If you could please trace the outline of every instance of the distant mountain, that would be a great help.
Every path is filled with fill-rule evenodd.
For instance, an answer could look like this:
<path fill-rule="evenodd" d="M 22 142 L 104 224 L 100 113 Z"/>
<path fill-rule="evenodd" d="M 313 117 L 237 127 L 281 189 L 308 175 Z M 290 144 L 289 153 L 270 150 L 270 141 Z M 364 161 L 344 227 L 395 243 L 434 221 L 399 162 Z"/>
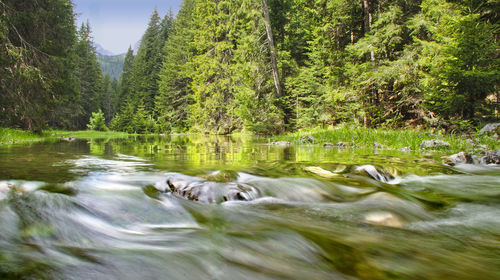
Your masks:
<path fill-rule="evenodd" d="M 94 46 L 96 50 L 96 52 L 98 55 L 109 56 L 113 56 L 114 54 L 114 53 L 110 51 L 103 48 L 100 44 L 96 43 L 94 43 Z"/>
<path fill-rule="evenodd" d="M 113 78 L 120 79 L 121 74 L 123 70 L 123 66 L 126 54 L 114 55 L 104 55 L 98 54 L 97 57 L 99 63 L 104 74 L 108 74 Z"/>

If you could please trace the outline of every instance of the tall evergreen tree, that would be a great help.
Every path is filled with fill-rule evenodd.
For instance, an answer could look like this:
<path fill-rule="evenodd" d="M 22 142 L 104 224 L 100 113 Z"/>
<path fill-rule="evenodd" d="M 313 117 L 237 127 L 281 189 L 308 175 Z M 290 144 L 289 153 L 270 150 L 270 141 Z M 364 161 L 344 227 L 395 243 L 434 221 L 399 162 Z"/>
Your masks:
<path fill-rule="evenodd" d="M 193 104 L 192 100 L 191 79 L 188 64 L 194 53 L 194 49 L 189 45 L 193 40 L 192 23 L 195 1 L 193 0 L 185 0 L 172 26 L 172 31 L 165 44 L 164 49 L 164 61 L 160 72 L 159 89 L 160 93 L 156 101 L 156 105 L 159 115 L 159 120 L 161 129 L 179 132 L 185 131 L 191 127 L 189 113 L 190 115 L 189 105 Z"/>
<path fill-rule="evenodd" d="M 146 31 L 141 40 L 141 44 L 138 51 L 137 55 L 134 59 L 132 67 L 132 90 L 134 106 L 138 106 L 141 102 L 144 104 L 146 112 L 153 115 L 154 107 L 154 102 L 155 98 L 158 94 L 158 76 L 161 65 L 162 57 L 161 55 L 164 42 L 162 36 L 161 23 L 161 19 L 156 9 L 155 9 L 151 17 Z"/>
<path fill-rule="evenodd" d="M 12 0 L 1 0 L 0 5 L 0 96 L 0 111 L 2 115 L 0 119 L 0 125 L 28 129 L 39 132 L 56 117 L 67 117 L 67 111 L 60 110 L 63 106 L 74 102 L 77 94 L 73 72 L 74 62 L 72 51 L 76 39 L 74 21 L 73 6 L 70 0 L 42 0 L 38 1 Z"/>
<path fill-rule="evenodd" d="M 122 108 L 127 100 L 131 99 L 132 93 L 132 68 L 134 57 L 133 49 L 130 45 L 125 57 L 123 69 L 120 79 L 120 88 L 119 97 L 116 103 L 116 108 Z"/>
<path fill-rule="evenodd" d="M 75 51 L 77 57 L 76 70 L 76 76 L 79 82 L 79 91 L 81 95 L 81 109 L 80 113 L 76 115 L 76 127 L 80 129 L 85 128 L 89 121 L 92 112 L 97 112 L 98 110 L 103 108 L 104 100 L 104 94 L 103 75 L 100 67 L 98 63 L 96 54 L 93 42 L 89 23 L 82 24 L 82 25 L 78 33 L 78 42 L 76 46 Z"/>

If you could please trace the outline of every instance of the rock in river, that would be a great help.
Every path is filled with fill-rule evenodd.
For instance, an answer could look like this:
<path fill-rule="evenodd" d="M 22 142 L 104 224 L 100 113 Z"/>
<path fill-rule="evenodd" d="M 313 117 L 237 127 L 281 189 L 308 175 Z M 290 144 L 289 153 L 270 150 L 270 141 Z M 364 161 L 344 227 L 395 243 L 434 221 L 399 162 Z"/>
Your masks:
<path fill-rule="evenodd" d="M 333 178 L 339 176 L 339 174 L 336 174 L 330 171 L 324 169 L 320 167 L 310 166 L 306 167 L 304 167 L 304 170 L 315 174 L 321 177 L 328 178 Z"/>
<path fill-rule="evenodd" d="M 491 164 L 495 164 L 499 165 L 500 163 L 500 150 L 491 150 L 493 151 L 489 151 L 481 152 L 481 158 L 480 160 L 481 164 L 487 164 L 487 165 Z"/>
<path fill-rule="evenodd" d="M 442 157 L 443 163 L 448 165 L 453 166 L 457 164 L 475 164 L 479 163 L 485 165 L 500 165 L 500 150 L 493 150 L 491 151 L 482 151 L 479 157 L 475 155 L 469 154 L 465 152 L 461 152 L 450 156 L 446 156 Z"/>
<path fill-rule="evenodd" d="M 449 156 L 442 157 L 444 163 L 452 166 L 458 164 L 473 164 L 474 162 L 473 157 L 472 155 L 465 152 L 462 152 Z"/>
<path fill-rule="evenodd" d="M 351 146 L 350 143 L 344 142 L 339 142 L 335 144 L 329 142 L 325 142 L 324 144 L 323 142 L 323 147 L 328 148 L 334 148 L 343 149 L 347 148 Z"/>
<path fill-rule="evenodd" d="M 277 142 L 272 142 L 267 145 L 278 146 L 282 146 L 284 147 L 292 145 L 290 142 L 286 141 L 275 141 Z"/>
<path fill-rule="evenodd" d="M 241 200 L 248 201 L 257 198 L 258 194 L 258 190 L 250 185 L 239 183 L 221 183 L 201 180 L 184 176 L 172 176 L 167 179 L 167 184 L 171 192 L 175 195 L 189 200 L 198 201 L 206 203 L 219 203 L 225 201 Z"/>
<path fill-rule="evenodd" d="M 316 141 L 316 140 L 313 136 L 309 135 L 307 135 L 300 138 L 300 140 L 301 143 L 315 143 Z"/>
<path fill-rule="evenodd" d="M 375 212 L 372 212 L 365 215 L 364 220 L 367 223 L 374 225 L 384 226 L 391 227 L 400 228 L 404 225 L 402 221 L 395 215 L 389 212 L 385 211 L 379 211 Z"/>
<path fill-rule="evenodd" d="M 364 165 L 356 168 L 356 171 L 362 175 L 365 175 L 383 183 L 388 183 L 395 178 L 383 171 L 376 168 L 375 166 L 371 165 Z"/>

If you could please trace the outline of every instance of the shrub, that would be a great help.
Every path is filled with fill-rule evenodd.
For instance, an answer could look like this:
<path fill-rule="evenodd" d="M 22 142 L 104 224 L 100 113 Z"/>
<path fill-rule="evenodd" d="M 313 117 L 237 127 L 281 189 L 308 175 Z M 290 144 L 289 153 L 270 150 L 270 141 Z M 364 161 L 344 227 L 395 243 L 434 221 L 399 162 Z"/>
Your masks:
<path fill-rule="evenodd" d="M 103 112 L 102 112 L 100 108 L 98 112 L 93 112 L 88 125 L 87 123 L 87 127 L 92 130 L 99 131 L 107 131 L 108 129 L 105 123 L 105 120 Z"/>

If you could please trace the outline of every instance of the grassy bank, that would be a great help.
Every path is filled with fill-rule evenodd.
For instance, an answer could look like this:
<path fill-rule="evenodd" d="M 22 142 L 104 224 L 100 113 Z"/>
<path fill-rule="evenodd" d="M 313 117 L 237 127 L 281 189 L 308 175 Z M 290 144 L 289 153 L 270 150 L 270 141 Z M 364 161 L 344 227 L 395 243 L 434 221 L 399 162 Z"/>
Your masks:
<path fill-rule="evenodd" d="M 470 151 L 475 147 L 466 142 L 467 139 L 473 140 L 475 145 L 486 145 L 488 149 L 500 149 L 499 141 L 490 137 L 475 135 L 445 135 L 432 133 L 429 131 L 405 130 L 399 130 L 371 129 L 352 127 L 341 127 L 333 129 L 308 129 L 282 135 L 271 137 L 269 141 L 286 141 L 297 144 L 302 144 L 301 137 L 310 135 L 315 139 L 316 144 L 345 142 L 356 148 L 372 148 L 375 142 L 379 143 L 389 149 L 400 149 L 404 147 L 409 147 L 413 150 L 418 150 L 420 143 L 425 140 L 442 140 L 448 142 L 451 150 Z"/>
<path fill-rule="evenodd" d="M 29 143 L 44 141 L 53 139 L 73 137 L 73 138 L 92 139 L 98 138 L 117 137 L 125 137 L 131 135 L 123 132 L 114 132 L 110 131 L 106 132 L 98 131 L 73 131 L 51 130 L 47 130 L 41 135 L 28 131 L 6 128 L 0 128 L 0 145 L 7 145 Z"/>

